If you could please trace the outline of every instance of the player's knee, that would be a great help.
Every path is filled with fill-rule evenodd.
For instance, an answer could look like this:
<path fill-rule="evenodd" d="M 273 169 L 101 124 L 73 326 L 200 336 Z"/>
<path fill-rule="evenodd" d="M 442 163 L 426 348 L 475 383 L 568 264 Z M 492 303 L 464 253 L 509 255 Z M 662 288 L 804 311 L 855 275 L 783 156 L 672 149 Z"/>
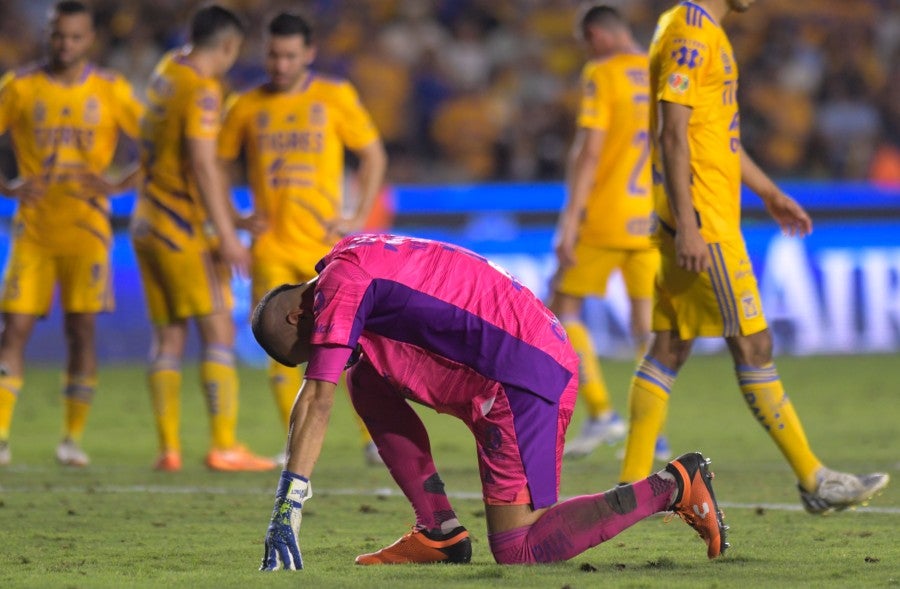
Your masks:
<path fill-rule="evenodd" d="M 729 340 L 729 345 L 736 364 L 742 366 L 752 366 L 759 367 L 764 366 L 772 362 L 773 356 L 773 344 L 770 332 L 765 330 L 748 336 L 737 337 Z"/>
<path fill-rule="evenodd" d="M 64 329 L 66 337 L 70 344 L 77 346 L 85 345 L 89 345 L 93 342 L 95 333 L 95 323 L 92 315 L 87 315 L 82 314 L 73 316 L 66 317 Z"/>
<path fill-rule="evenodd" d="M 489 534 L 488 537 L 490 548 L 495 561 L 499 564 L 523 564 L 536 562 L 528 547 L 527 534 L 531 527 L 525 527 L 498 533 Z"/>

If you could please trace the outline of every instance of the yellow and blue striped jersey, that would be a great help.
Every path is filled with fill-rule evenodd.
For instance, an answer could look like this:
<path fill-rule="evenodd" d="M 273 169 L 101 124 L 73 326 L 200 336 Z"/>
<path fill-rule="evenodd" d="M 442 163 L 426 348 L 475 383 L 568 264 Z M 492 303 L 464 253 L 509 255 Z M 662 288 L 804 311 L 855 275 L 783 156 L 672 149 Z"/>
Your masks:
<path fill-rule="evenodd" d="M 102 175 L 112 162 L 120 132 L 136 138 L 142 109 L 129 84 L 121 75 L 88 64 L 77 84 L 67 85 L 53 79 L 43 64 L 35 64 L 7 73 L 0 81 L 0 135 L 9 132 L 21 178 L 43 181 L 47 189 L 36 204 L 18 206 L 15 219 L 16 229 L 19 234 L 51 248 L 69 252 L 89 241 L 100 241 L 107 246 L 111 236 L 108 195 L 92 191 L 84 180 L 86 175 Z"/>
<path fill-rule="evenodd" d="M 255 211 L 267 219 L 270 229 L 257 237 L 253 247 L 255 253 L 289 252 L 293 258 L 310 255 L 310 268 L 333 244 L 328 241 L 324 224 L 337 218 L 341 211 L 345 148 L 360 149 L 378 140 L 379 135 L 367 111 L 361 104 L 356 89 L 347 81 L 309 73 L 301 88 L 291 93 L 270 91 L 267 86 L 260 86 L 237 97 L 228 107 L 219 139 L 219 157 L 234 161 L 244 150 Z"/>
<path fill-rule="evenodd" d="M 135 209 L 134 222 L 137 238 L 148 232 L 175 250 L 198 238 L 202 238 L 207 216 L 194 179 L 187 148 L 189 140 L 216 140 L 221 126 L 222 90 L 218 79 L 203 76 L 187 61 L 184 49 L 177 49 L 166 54 L 155 68 L 148 90 L 148 103 L 141 127 L 142 167 L 145 175 L 144 184 Z"/>
<path fill-rule="evenodd" d="M 605 136 L 592 187 L 579 233 L 579 240 L 592 246 L 625 249 L 645 249 L 651 247 L 649 235 L 653 204 L 650 183 L 648 120 L 649 97 L 648 60 L 646 54 L 622 53 L 605 59 L 588 62 L 582 70 L 582 98 L 578 121 L 580 127 L 605 131 Z"/>
<path fill-rule="evenodd" d="M 740 237 L 740 124 L 737 98 L 738 72 L 731 45 L 724 31 L 702 7 L 691 2 L 683 2 L 661 15 L 650 49 L 650 78 L 652 91 L 651 116 L 651 129 L 656 130 L 659 124 L 657 106 L 661 100 L 688 106 L 692 109 L 688 132 L 688 138 L 691 157 L 691 187 L 693 204 L 699 217 L 701 234 L 707 242 L 717 242 Z M 653 175 L 655 211 L 662 223 L 674 228 L 674 222 L 662 178 L 663 170 L 658 144 L 653 143 Z"/>

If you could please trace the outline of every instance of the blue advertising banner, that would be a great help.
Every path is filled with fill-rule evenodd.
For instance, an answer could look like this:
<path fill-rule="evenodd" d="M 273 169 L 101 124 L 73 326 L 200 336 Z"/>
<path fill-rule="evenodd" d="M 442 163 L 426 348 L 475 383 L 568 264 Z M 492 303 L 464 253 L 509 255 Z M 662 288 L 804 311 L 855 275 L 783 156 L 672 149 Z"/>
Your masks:
<path fill-rule="evenodd" d="M 764 307 L 780 353 L 801 354 L 886 352 L 900 350 L 900 187 L 888 188 L 859 184 L 784 183 L 783 187 L 808 208 L 816 223 L 813 235 L 803 239 L 786 238 L 766 216 L 759 200 L 752 194 L 744 194 L 745 219 L 744 233 L 759 283 Z M 560 184 L 395 187 L 393 197 L 396 204 L 395 233 L 454 242 L 488 257 L 509 270 L 541 297 L 546 297 L 547 285 L 556 265 L 551 247 L 555 217 L 564 200 L 563 188 Z M 117 310 L 98 319 L 98 350 L 104 360 L 139 360 L 146 357 L 150 343 L 150 332 L 135 258 L 126 233 L 116 232 L 113 256 Z M 613 277 L 605 300 L 591 300 L 585 307 L 585 318 L 603 355 L 630 357 L 627 299 L 620 278 Z M 65 348 L 59 311 L 56 307 L 46 321 L 39 322 L 27 352 L 29 359 L 62 360 Z M 249 333 L 249 283 L 235 279 L 235 319 L 238 326 L 238 353 L 243 361 L 259 365 L 266 360 Z M 126 218 L 133 204 L 133 195 L 124 195 L 113 200 L 113 217 Z M 5 260 L 9 246 L 8 221 L 0 228 L 0 256 Z M 250 201 L 246 189 L 235 190 L 236 202 L 243 208 Z M 721 341 L 711 340 L 697 347 L 701 352 L 721 349 Z M 0 216 L 8 218 L 13 210 L 11 200 L 1 199 Z"/>

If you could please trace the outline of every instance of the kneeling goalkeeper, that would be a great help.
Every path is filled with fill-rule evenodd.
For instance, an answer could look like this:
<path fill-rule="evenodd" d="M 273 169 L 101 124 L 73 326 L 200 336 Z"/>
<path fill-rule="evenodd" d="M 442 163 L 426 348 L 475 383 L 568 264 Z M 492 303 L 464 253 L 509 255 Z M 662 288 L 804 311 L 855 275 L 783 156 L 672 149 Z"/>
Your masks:
<path fill-rule="evenodd" d="M 471 540 L 449 502 L 432 457 L 427 431 L 408 401 L 414 401 L 463 420 L 475 436 L 490 547 L 496 561 L 505 564 L 561 561 L 574 557 L 654 513 L 673 510 L 702 536 L 712 559 L 726 548 L 724 524 L 713 494 L 706 460 L 698 453 L 685 454 L 646 479 L 602 493 L 558 502 L 563 444 L 577 394 L 578 359 L 556 317 L 515 278 L 477 254 L 446 243 L 386 235 L 358 235 L 341 240 L 317 266 L 318 278 L 299 285 L 284 285 L 269 292 L 255 309 L 251 324 L 256 339 L 273 359 L 291 367 L 308 361 L 305 378 L 293 408 L 286 449 L 287 459 L 276 493 L 275 509 L 266 536 L 262 570 L 299 569 L 303 566 L 298 539 L 303 505 L 312 494 L 310 477 L 321 450 L 339 377 L 345 369 L 352 404 L 369 430 L 383 460 L 416 514 L 414 528 L 389 547 L 355 558 L 360 565 L 445 562 L 464 563 L 471 559 Z"/>

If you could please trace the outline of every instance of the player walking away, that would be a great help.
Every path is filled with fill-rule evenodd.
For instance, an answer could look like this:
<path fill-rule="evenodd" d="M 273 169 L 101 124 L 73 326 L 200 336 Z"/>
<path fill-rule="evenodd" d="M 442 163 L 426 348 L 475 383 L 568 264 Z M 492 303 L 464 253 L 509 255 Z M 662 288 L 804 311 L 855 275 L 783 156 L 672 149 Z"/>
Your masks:
<path fill-rule="evenodd" d="M 191 23 L 190 45 L 168 53 L 156 67 L 148 92 L 148 107 L 141 131 L 145 180 L 140 192 L 132 222 L 132 236 L 155 333 L 148 377 L 161 450 L 155 469 L 174 472 L 182 468 L 179 432 L 181 369 L 189 318 L 197 324 L 202 346 L 200 374 L 210 419 L 211 446 L 205 461 L 210 469 L 227 471 L 266 470 L 276 467 L 273 461 L 254 456 L 234 439 L 238 412 L 238 385 L 233 348 L 234 328 L 231 317 L 230 265 L 244 271 L 250 257 L 235 235 L 227 183 L 216 158 L 216 141 L 220 126 L 222 94 L 218 79 L 235 63 L 243 37 L 243 24 L 232 12 L 213 4 L 197 11 Z"/>
<path fill-rule="evenodd" d="M 254 211 L 243 223 L 254 235 L 250 257 L 254 306 L 267 291 L 281 284 L 305 282 L 315 276 L 315 265 L 343 235 L 362 229 L 384 179 L 387 157 L 380 137 L 351 83 L 343 80 L 325 77 L 309 69 L 315 55 L 311 26 L 300 16 L 281 12 L 269 22 L 266 60 L 267 82 L 237 98 L 229 108 L 219 138 L 219 158 L 234 162 L 243 152 L 254 201 Z M 285 427 L 289 422 L 293 402 L 301 382 L 300 370 L 270 361 L 269 382 Z M 342 216 L 342 191 L 345 147 L 353 151 L 359 158 L 359 196 L 355 214 L 349 217 Z M 367 461 L 380 463 L 380 458 L 365 427 L 361 427 Z"/>
<path fill-rule="evenodd" d="M 85 466 L 90 462 L 80 443 L 97 385 L 97 362 L 94 335 L 96 313 L 112 311 L 114 305 L 109 260 L 112 236 L 108 197 L 131 186 L 138 170 L 136 162 L 113 180 L 107 174 L 115 152 L 119 134 L 137 138 L 141 107 L 124 77 L 91 64 L 88 55 L 94 40 L 93 16 L 80 0 L 59 1 L 49 13 L 49 59 L 7 74 L 0 82 L 0 134 L 9 133 L 20 177 L 12 181 L 0 176 L 0 192 L 19 201 L 13 222 L 13 237 L 0 296 L 4 324 L 0 338 L 0 466 L 10 463 L 9 435 L 14 406 L 23 384 L 24 352 L 36 321 L 50 311 L 54 288 L 59 284 L 67 352 L 67 363 L 63 388 L 64 408 L 63 438 L 56 450 L 57 460 L 64 465 Z"/>
<path fill-rule="evenodd" d="M 645 354 L 650 334 L 651 299 L 659 255 L 650 238 L 652 203 L 650 180 L 648 124 L 648 58 L 635 41 L 629 27 L 616 9 L 605 6 L 592 6 L 579 19 L 580 34 L 591 58 L 582 71 L 582 99 L 575 138 L 571 147 L 567 169 L 568 201 L 560 217 L 556 248 L 558 267 L 549 308 L 560 318 L 580 359 L 580 392 L 589 412 L 578 437 L 566 445 L 565 456 L 584 457 L 602 443 L 617 443 L 625 437 L 626 425 L 612 406 L 589 332 L 580 318 L 585 296 L 604 296 L 610 275 L 617 270 L 622 273 L 630 300 L 632 333 L 639 359 Z M 665 436 L 659 437 L 656 450 L 658 459 L 667 460 L 670 454 Z"/>
<path fill-rule="evenodd" d="M 686 454 L 644 480 L 595 495 L 579 497 L 557 504 L 563 444 L 577 394 L 577 356 L 557 319 L 533 294 L 508 273 L 474 253 L 445 243 L 387 235 L 362 234 L 344 239 L 316 267 L 319 277 L 305 284 L 279 286 L 264 297 L 254 311 L 252 325 L 257 340 L 272 358 L 289 366 L 308 361 L 305 378 L 291 417 L 286 471 L 282 471 L 261 569 L 302 569 L 298 539 L 303 504 L 312 495 L 310 477 L 321 449 L 339 376 L 348 365 L 347 383 L 354 408 L 367 426 L 392 476 L 412 505 L 417 521 L 412 530 L 391 546 L 356 558 L 358 564 L 469 562 L 471 554 L 470 536 L 451 506 L 434 463 L 425 426 L 408 402 L 413 401 L 462 419 L 475 435 L 491 551 L 499 564 L 561 561 L 604 541 L 651 514 L 668 510 L 677 513 L 704 538 L 711 559 L 728 547 L 706 460 L 698 453 Z"/>
<path fill-rule="evenodd" d="M 863 503 L 887 485 L 889 476 L 881 473 L 858 476 L 829 470 L 813 453 L 773 363 L 772 342 L 760 302 L 757 284 L 740 229 L 740 189 L 741 181 L 762 198 L 769 212 L 787 235 L 806 235 L 813 224 L 804 209 L 779 189 L 745 152 L 740 141 L 737 95 L 738 73 L 731 46 L 719 23 L 730 11 L 745 12 L 753 0 L 699 0 L 681 3 L 661 16 L 650 50 L 651 127 L 654 131 L 653 152 L 655 211 L 660 223 L 656 235 L 662 255 L 653 314 L 654 337 L 648 354 L 638 368 L 631 387 L 631 423 L 620 480 L 627 482 L 641 479 L 652 469 L 653 443 L 665 417 L 670 392 L 679 370 L 689 356 L 695 336 L 724 336 L 734 361 L 738 383 L 749 408 L 782 452 L 798 478 L 802 503 L 810 513 L 822 513 Z"/>

